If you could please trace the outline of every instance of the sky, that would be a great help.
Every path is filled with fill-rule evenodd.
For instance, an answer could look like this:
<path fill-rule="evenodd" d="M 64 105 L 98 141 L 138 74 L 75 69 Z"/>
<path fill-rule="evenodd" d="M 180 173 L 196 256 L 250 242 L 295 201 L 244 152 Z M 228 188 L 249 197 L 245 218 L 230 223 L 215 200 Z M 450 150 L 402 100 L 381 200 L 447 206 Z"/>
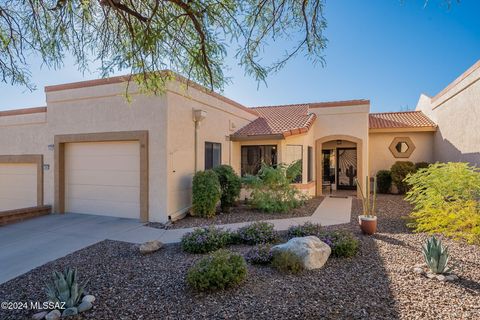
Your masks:
<path fill-rule="evenodd" d="M 259 84 L 252 78 L 247 76 L 232 57 L 227 58 L 228 68 L 224 73 L 231 78 L 231 82 L 221 94 L 247 106 L 271 105 L 356 99 L 371 99 L 371 112 L 401 111 L 414 109 L 421 92 L 433 97 L 480 58 L 480 0 L 464 0 L 448 9 L 441 0 L 430 0 L 425 8 L 423 0 L 326 0 L 325 15 L 328 24 L 325 32 L 328 42 L 325 52 L 326 66 L 314 65 L 300 54 L 280 71 L 267 78 L 267 84 Z M 32 57 L 30 64 L 31 79 L 38 89 L 32 92 L 23 87 L 0 83 L 0 110 L 6 110 L 46 105 L 43 86 L 99 78 L 99 73 L 94 72 L 82 74 L 68 59 L 62 69 L 49 70 L 40 66 L 36 58 Z"/>

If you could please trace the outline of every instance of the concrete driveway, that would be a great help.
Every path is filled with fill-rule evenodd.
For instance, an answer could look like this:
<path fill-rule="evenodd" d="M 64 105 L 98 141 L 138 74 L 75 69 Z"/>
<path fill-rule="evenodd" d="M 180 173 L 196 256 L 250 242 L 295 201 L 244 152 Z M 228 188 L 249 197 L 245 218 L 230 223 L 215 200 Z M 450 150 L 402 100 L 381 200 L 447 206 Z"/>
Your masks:
<path fill-rule="evenodd" d="M 78 250 L 103 240 L 108 239 L 139 243 L 160 237 L 166 230 L 144 227 L 138 220 L 70 213 L 61 215 L 56 214 L 44 216 L 18 223 L 0 227 L 0 283 L 5 282 L 34 268 Z"/>
<path fill-rule="evenodd" d="M 107 239 L 136 243 L 157 239 L 164 243 L 170 243 L 179 242 L 184 234 L 193 230 L 193 228 L 162 230 L 145 226 L 137 220 L 93 215 L 68 213 L 63 215 L 54 214 L 40 217 L 14 224 L 0 227 L 0 283 L 5 282 L 46 263 L 88 246 Z M 306 222 L 319 223 L 324 226 L 341 224 L 350 222 L 352 199 L 348 198 L 338 198 L 326 197 L 311 216 L 305 217 L 267 220 L 273 224 L 276 230 L 287 230 L 290 226 L 302 224 Z M 235 230 L 248 224 L 251 222 L 242 222 L 217 226 L 226 229 Z"/>

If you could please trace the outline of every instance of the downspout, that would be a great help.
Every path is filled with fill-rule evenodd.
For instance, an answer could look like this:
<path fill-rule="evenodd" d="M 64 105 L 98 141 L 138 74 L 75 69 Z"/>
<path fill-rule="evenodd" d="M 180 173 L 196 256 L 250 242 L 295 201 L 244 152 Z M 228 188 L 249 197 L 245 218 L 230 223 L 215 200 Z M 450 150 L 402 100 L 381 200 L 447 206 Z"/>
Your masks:
<path fill-rule="evenodd" d="M 194 109 L 193 112 L 193 119 L 195 127 L 194 142 L 194 173 L 198 172 L 198 135 L 200 123 L 203 119 L 205 119 L 207 112 L 199 109 Z"/>

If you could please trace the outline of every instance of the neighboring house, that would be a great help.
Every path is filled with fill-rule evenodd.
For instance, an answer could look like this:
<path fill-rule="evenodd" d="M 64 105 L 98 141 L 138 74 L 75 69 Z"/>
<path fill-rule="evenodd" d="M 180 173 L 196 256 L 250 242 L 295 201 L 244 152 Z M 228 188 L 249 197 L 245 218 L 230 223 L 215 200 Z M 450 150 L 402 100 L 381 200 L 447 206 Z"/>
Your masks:
<path fill-rule="evenodd" d="M 191 205 L 191 181 L 195 171 L 208 169 L 220 164 L 229 164 L 240 174 L 256 174 L 262 162 L 270 164 L 302 162 L 302 175 L 297 178 L 295 186 L 312 195 L 321 195 L 327 186 L 333 185 L 339 189 L 355 189 L 355 177 L 364 185 L 366 175 L 374 175 L 378 170 L 387 169 L 396 161 L 401 160 L 433 162 L 437 160 L 434 143 L 441 128 L 421 111 L 382 113 L 370 113 L 370 100 L 356 100 L 248 108 L 178 76 L 168 84 L 166 92 L 161 96 L 142 95 L 132 84 L 129 89 L 131 103 L 125 100 L 126 77 L 118 77 L 45 87 L 47 107 L 0 112 L 0 210 L 12 215 L 12 210 L 51 204 L 56 213 L 72 212 L 113 216 L 161 222 L 182 217 Z M 478 103 L 476 107 L 478 125 Z M 13 211 L 21 215 L 22 210 Z M 480 150 L 477 142 L 476 153 Z"/>

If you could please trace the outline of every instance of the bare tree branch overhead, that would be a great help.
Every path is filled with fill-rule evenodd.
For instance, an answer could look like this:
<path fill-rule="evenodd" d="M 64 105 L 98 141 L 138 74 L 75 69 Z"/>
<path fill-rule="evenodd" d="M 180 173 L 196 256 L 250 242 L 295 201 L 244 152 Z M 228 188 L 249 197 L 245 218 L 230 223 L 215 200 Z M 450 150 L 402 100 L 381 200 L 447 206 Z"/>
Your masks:
<path fill-rule="evenodd" d="M 157 91 L 164 82 L 163 75 L 154 71 L 169 69 L 177 72 L 212 89 L 222 89 L 228 78 L 224 73 L 227 50 L 235 52 L 235 59 L 248 75 L 259 81 L 265 81 L 268 75 L 282 68 L 289 60 L 298 55 L 303 55 L 313 63 L 324 63 L 323 53 L 327 41 L 323 33 L 326 27 L 324 12 L 325 0 L 141 0 L 2 0 L 0 4 L 0 79 L 6 83 L 23 85 L 31 88 L 35 86 L 30 82 L 29 59 L 38 55 L 45 66 L 55 69 L 61 67 L 66 56 L 72 55 L 80 70 L 85 71 L 94 59 L 99 63 L 101 76 L 107 76 L 118 70 L 137 75 L 134 79 L 150 91 Z M 450 4 L 459 0 L 439 0 Z M 433 2 L 426 0 L 425 5 Z"/>

